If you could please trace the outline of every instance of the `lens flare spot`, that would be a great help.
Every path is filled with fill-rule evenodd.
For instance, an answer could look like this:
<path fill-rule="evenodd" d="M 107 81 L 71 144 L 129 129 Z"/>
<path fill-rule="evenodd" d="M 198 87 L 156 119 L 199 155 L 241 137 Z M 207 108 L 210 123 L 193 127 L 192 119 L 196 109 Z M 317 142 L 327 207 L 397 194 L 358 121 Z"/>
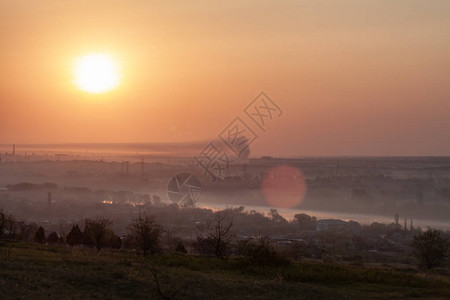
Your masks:
<path fill-rule="evenodd" d="M 302 173 L 296 168 L 289 165 L 281 165 L 273 168 L 266 172 L 261 183 L 261 189 L 267 203 L 271 206 L 281 208 L 291 208 L 297 206 L 302 201 L 306 191 L 306 184 Z"/>

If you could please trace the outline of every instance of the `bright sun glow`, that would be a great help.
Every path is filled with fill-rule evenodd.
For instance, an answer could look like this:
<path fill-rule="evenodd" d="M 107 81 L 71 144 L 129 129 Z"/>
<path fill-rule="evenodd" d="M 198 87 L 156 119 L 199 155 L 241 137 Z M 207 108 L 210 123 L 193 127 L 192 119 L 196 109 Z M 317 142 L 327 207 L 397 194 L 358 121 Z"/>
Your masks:
<path fill-rule="evenodd" d="M 103 93 L 111 90 L 118 86 L 120 80 L 120 76 L 118 66 L 116 62 L 112 56 L 103 54 L 93 54 L 78 58 L 75 67 L 75 83 L 79 89 L 91 93 Z"/>

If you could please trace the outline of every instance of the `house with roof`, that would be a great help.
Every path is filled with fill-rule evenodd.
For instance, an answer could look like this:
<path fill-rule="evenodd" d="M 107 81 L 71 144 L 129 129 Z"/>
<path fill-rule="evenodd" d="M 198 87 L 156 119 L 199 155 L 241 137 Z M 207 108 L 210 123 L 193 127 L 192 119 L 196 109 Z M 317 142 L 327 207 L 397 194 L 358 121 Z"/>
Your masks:
<path fill-rule="evenodd" d="M 343 230 L 347 228 L 349 224 L 346 222 L 342 220 L 336 219 L 325 219 L 323 220 L 319 220 L 316 225 L 316 231 L 336 231 Z"/>

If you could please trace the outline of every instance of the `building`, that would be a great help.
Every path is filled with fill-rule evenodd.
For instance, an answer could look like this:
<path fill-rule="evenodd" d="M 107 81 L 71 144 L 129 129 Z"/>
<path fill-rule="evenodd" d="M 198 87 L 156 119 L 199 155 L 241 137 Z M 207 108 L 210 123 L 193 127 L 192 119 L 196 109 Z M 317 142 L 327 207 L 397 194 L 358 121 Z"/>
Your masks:
<path fill-rule="evenodd" d="M 316 230 L 319 231 L 331 231 L 329 230 L 337 231 L 346 229 L 349 225 L 348 223 L 342 220 L 336 219 L 325 219 L 323 220 L 319 220 L 316 225 Z"/>

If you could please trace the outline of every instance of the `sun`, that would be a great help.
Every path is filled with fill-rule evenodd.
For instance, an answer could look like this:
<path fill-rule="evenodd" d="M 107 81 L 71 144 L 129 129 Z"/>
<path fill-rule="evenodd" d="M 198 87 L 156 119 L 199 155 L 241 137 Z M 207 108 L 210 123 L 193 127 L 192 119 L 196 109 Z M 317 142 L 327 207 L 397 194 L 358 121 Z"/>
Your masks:
<path fill-rule="evenodd" d="M 77 58 L 75 64 L 75 83 L 79 89 L 89 93 L 98 94 L 107 92 L 117 87 L 120 82 L 120 77 L 118 65 L 114 57 L 104 54 L 92 54 Z"/>

